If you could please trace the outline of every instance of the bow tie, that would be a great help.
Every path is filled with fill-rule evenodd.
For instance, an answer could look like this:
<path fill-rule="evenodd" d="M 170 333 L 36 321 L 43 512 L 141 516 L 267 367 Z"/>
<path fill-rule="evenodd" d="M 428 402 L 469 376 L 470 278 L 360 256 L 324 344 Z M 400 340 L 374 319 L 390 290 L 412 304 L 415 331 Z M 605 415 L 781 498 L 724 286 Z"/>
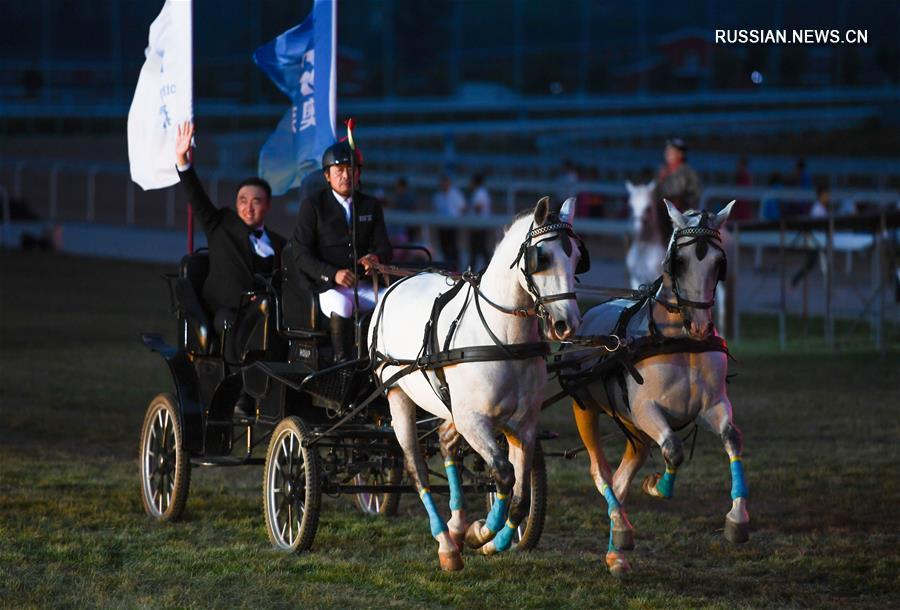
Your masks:
<path fill-rule="evenodd" d="M 264 233 L 264 229 L 257 229 L 251 231 L 251 235 L 255 236 L 257 239 L 261 239 Z"/>

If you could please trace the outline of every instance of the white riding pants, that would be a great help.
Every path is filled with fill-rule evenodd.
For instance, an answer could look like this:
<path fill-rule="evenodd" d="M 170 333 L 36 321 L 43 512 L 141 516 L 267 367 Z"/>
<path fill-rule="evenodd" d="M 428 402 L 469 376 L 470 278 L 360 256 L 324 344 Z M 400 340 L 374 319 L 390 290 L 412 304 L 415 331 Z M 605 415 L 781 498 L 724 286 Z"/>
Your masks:
<path fill-rule="evenodd" d="M 319 294 L 319 303 L 321 312 L 328 318 L 333 313 L 345 318 L 352 318 L 354 307 L 354 288 L 337 287 Z M 372 311 L 375 307 L 376 300 L 373 288 L 369 286 L 358 286 L 360 312 Z"/>

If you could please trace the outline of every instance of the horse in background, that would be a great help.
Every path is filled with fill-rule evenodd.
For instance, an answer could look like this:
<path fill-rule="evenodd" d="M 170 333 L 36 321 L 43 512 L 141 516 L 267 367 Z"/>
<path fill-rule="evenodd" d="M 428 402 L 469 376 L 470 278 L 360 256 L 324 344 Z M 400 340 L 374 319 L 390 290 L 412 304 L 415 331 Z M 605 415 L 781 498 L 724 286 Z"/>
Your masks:
<path fill-rule="evenodd" d="M 628 201 L 631 211 L 633 239 L 626 255 L 626 264 L 630 279 L 630 287 L 636 290 L 642 285 L 651 285 L 660 275 L 665 252 L 663 248 L 656 215 L 656 207 L 652 199 L 655 186 L 655 182 L 643 185 L 635 185 L 627 180 L 625 184 L 629 195 Z"/>

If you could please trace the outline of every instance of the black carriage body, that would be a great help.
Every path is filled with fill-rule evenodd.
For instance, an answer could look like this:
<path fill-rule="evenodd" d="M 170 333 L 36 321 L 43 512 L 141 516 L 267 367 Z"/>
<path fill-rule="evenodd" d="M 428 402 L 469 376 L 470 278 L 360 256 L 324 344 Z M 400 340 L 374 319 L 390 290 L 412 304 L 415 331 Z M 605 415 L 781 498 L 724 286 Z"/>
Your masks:
<path fill-rule="evenodd" d="M 299 287 L 289 269 L 281 269 L 281 290 L 276 292 L 270 282 L 267 290 L 246 294 L 241 306 L 247 308 L 254 298 L 269 300 L 265 316 L 250 335 L 247 356 L 239 365 L 227 363 L 223 355 L 225 338 L 217 336 L 211 324 L 212 316 L 199 297 L 209 269 L 208 254 L 204 249 L 183 257 L 177 274 L 165 275 L 169 285 L 172 311 L 177 318 L 178 346 L 173 348 L 158 334 L 142 334 L 144 344 L 164 358 L 172 376 L 186 448 L 194 459 L 231 456 L 236 440 L 236 428 L 246 429 L 252 445 L 262 443 L 280 421 L 292 415 L 300 416 L 315 429 L 332 423 L 337 415 L 343 414 L 350 402 L 375 388 L 370 372 L 350 365 L 323 367 L 330 359 L 330 338 L 324 330 L 327 326 L 318 310 L 316 295 Z M 232 411 L 242 388 L 257 402 L 255 421 L 232 419 Z M 384 420 L 387 413 L 386 400 L 375 400 L 368 410 L 371 419 L 362 418 L 361 422 Z M 285 250 L 285 260 L 291 260 L 289 243 Z"/>
<path fill-rule="evenodd" d="M 377 396 L 365 409 L 349 418 L 351 411 L 378 388 L 366 358 L 332 365 L 331 343 L 324 318 L 319 312 L 317 295 L 300 288 L 287 267 L 281 268 L 279 291 L 268 281 L 265 289 L 244 295 L 242 309 L 266 300 L 239 364 L 225 362 L 228 328 L 221 338 L 213 331 L 211 314 L 199 298 L 210 265 L 206 251 L 199 251 L 183 257 L 178 274 L 167 275 L 173 312 L 177 319 L 177 346 L 168 345 L 159 334 L 142 334 L 144 345 L 164 358 L 172 377 L 175 394 L 173 398 L 187 471 L 186 479 L 175 478 L 170 509 L 147 512 L 159 520 L 178 520 L 183 509 L 189 482 L 190 466 L 264 465 L 264 502 L 269 536 L 278 548 L 295 552 L 308 549 L 315 534 L 320 494 L 355 494 L 363 513 L 394 513 L 400 493 L 417 491 L 411 484 L 403 484 L 403 454 L 393 432 L 386 396 Z M 307 466 L 314 475 L 305 480 L 310 525 L 302 525 L 304 533 L 286 544 L 274 538 L 271 521 L 278 513 L 271 509 L 270 459 L 279 434 L 305 435 L 302 455 L 316 455 Z M 532 507 L 521 549 L 536 545 L 543 525 L 546 484 L 542 458 L 539 471 L 532 474 Z M 484 461 L 463 442 L 464 491 L 491 494 L 496 490 Z M 436 419 L 423 413 L 419 434 L 426 458 L 440 453 Z M 243 388 L 254 399 L 256 410 L 253 418 L 235 417 L 232 411 Z M 267 459 L 252 457 L 253 448 L 269 440 Z M 447 493 L 447 484 L 430 486 L 434 493 Z M 365 337 L 368 320 L 364 318 L 357 336 Z M 143 443 L 148 439 L 142 431 L 142 462 L 147 462 Z M 291 260 L 289 244 L 283 254 L 285 262 Z M 377 494 L 381 504 L 365 504 Z M 150 462 L 141 469 L 158 472 Z"/>

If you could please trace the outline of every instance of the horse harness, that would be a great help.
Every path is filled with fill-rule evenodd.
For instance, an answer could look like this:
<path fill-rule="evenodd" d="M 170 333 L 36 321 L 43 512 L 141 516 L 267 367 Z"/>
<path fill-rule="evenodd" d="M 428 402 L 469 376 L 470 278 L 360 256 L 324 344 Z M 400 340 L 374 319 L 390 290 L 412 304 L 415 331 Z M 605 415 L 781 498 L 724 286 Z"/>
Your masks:
<path fill-rule="evenodd" d="M 542 251 L 541 243 L 561 238 L 564 234 L 577 242 L 581 257 L 576 267 L 576 274 L 586 272 L 590 266 L 589 256 L 583 241 L 574 231 L 572 225 L 561 220 L 557 213 L 550 213 L 550 221 L 536 228 L 532 224 L 510 268 L 525 260 L 520 270 L 524 275 L 528 292 L 533 299 L 533 306 L 526 308 L 510 308 L 497 304 L 484 294 L 480 287 L 480 276 L 470 271 L 463 273 L 448 290 L 435 298 L 429 318 L 425 326 L 422 345 L 416 359 L 398 359 L 378 351 L 373 344 L 370 348 L 370 360 L 374 367 L 383 364 L 404 367 L 383 384 L 380 389 L 388 387 L 401 377 L 417 370 L 421 371 L 438 398 L 452 411 L 451 400 L 444 367 L 462 363 L 529 359 L 537 357 L 546 358 L 551 351 L 547 341 L 540 341 L 506 345 L 494 334 L 486 320 L 481 305 L 482 301 L 504 314 L 520 317 L 539 317 L 544 324 L 549 324 L 549 313 L 544 304 L 556 301 L 577 299 L 575 291 L 542 296 L 533 280 L 532 275 L 546 269 L 550 266 L 549 255 Z M 452 341 L 463 315 L 473 300 L 478 315 L 493 344 L 450 349 Z M 444 309 L 465 287 L 466 293 L 462 307 L 451 323 L 443 341 L 438 335 L 438 322 Z M 567 256 L 571 256 L 572 248 L 570 239 L 562 239 L 562 248 Z M 372 335 L 376 338 L 385 307 L 383 302 Z M 409 277 L 405 277 L 392 285 L 384 294 L 385 301 L 394 288 Z M 548 236 L 535 243 L 531 243 L 536 237 Z"/>
<path fill-rule="evenodd" d="M 656 296 L 663 281 L 662 276 L 649 286 L 642 286 L 634 303 L 622 312 L 613 331 L 613 336 L 624 337 L 622 348 L 605 354 L 589 368 L 566 374 L 562 369 L 579 367 L 585 359 L 561 360 L 549 366 L 557 371 L 562 392 L 545 402 L 545 407 L 564 395 L 571 395 L 581 404 L 584 400 L 579 400 L 590 383 L 601 381 L 607 396 L 608 414 L 622 430 L 630 442 L 634 443 L 633 435 L 620 416 L 620 409 L 630 410 L 626 379 L 626 372 L 640 385 L 644 380 L 637 370 L 636 364 L 651 357 L 668 354 L 719 351 L 733 359 L 723 338 L 713 335 L 701 340 L 684 337 L 666 337 L 659 331 L 652 314 L 652 303 L 657 302 L 671 314 L 679 314 L 685 323 L 688 319 L 686 308 L 711 309 L 716 300 L 694 301 L 683 297 L 678 287 L 678 279 L 681 273 L 678 249 L 694 244 L 697 260 L 704 260 L 710 246 L 717 249 L 724 255 L 715 282 L 724 281 L 727 273 L 727 262 L 719 231 L 711 226 L 708 214 L 704 211 L 685 215 L 700 217 L 697 225 L 675 230 L 663 264 L 663 271 L 669 276 L 676 302 L 671 303 Z M 641 312 L 646 312 L 648 335 L 634 338 L 627 335 L 629 323 Z M 595 351 L 587 359 L 596 357 Z"/>

